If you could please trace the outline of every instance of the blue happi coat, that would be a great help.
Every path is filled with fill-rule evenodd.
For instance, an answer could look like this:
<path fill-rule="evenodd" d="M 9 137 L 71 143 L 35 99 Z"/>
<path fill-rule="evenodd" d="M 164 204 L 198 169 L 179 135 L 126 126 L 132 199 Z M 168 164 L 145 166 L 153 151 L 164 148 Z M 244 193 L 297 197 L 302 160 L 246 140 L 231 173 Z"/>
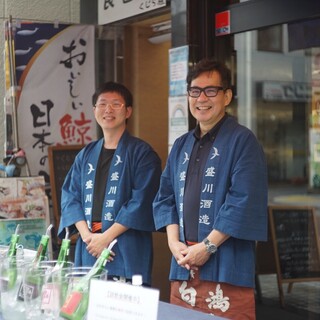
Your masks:
<path fill-rule="evenodd" d="M 254 287 L 255 263 L 255 240 L 267 240 L 267 176 L 266 163 L 263 150 L 252 132 L 244 126 L 239 125 L 233 117 L 228 116 L 222 125 L 214 142 L 207 160 L 205 172 L 202 182 L 199 212 L 198 242 L 202 241 L 212 230 L 216 229 L 231 236 L 228 240 L 221 245 L 216 253 L 212 255 L 207 263 L 200 268 L 200 278 L 204 280 L 227 283 L 239 286 Z M 156 227 L 159 230 L 170 224 L 178 224 L 180 241 L 185 241 L 184 231 L 183 200 L 185 180 L 190 157 L 195 140 L 194 130 L 176 139 L 171 151 L 165 168 L 161 178 L 159 191 L 154 202 L 154 216 Z M 173 258 L 171 262 L 170 280 L 188 280 L 190 271 L 180 267 Z"/>
<path fill-rule="evenodd" d="M 116 221 L 130 229 L 118 237 L 118 242 L 113 249 L 116 254 L 114 261 L 106 265 L 109 275 L 121 276 L 131 279 L 133 274 L 142 274 L 144 283 L 150 284 L 151 280 L 152 258 L 152 233 L 155 229 L 152 213 L 152 202 L 158 189 L 161 172 L 161 162 L 159 157 L 148 144 L 125 131 L 120 140 L 111 162 L 106 188 L 103 211 L 101 215 L 102 225 L 102 231 L 106 230 Z M 60 238 L 64 237 L 64 228 L 69 226 L 71 234 L 76 232 L 75 223 L 82 220 L 86 221 L 90 230 L 92 221 L 92 203 L 96 170 L 100 152 L 103 146 L 104 138 L 91 143 L 80 151 L 66 177 L 62 188 L 61 205 L 61 217 L 58 234 Z M 76 244 L 75 259 L 75 266 L 92 266 L 97 259 L 87 252 L 85 244 L 79 236 Z"/>

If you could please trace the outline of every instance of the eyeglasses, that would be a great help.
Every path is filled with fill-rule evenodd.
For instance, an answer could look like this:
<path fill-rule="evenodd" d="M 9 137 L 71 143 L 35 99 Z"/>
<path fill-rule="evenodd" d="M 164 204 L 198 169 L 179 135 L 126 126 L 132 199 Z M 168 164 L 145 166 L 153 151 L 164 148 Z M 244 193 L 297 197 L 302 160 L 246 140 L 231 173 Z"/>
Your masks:
<path fill-rule="evenodd" d="M 208 97 L 213 97 L 217 96 L 217 95 L 220 90 L 224 90 L 224 88 L 220 86 L 208 86 L 204 88 L 196 87 L 188 87 L 187 91 L 189 96 L 194 98 L 198 98 L 201 94 L 203 91 L 207 98 Z"/>
<path fill-rule="evenodd" d="M 100 110 L 104 110 L 107 109 L 108 106 L 115 110 L 120 109 L 124 106 L 124 104 L 119 102 L 115 102 L 109 103 L 102 102 L 98 103 L 94 106 Z"/>

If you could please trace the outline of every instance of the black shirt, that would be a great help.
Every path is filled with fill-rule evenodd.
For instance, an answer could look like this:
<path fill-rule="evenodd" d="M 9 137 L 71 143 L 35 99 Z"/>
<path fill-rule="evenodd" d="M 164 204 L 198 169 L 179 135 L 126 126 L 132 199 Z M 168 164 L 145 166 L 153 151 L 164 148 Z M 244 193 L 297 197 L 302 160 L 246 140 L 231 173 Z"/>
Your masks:
<path fill-rule="evenodd" d="M 101 222 L 101 217 L 103 205 L 107 183 L 108 176 L 111 163 L 115 150 L 116 149 L 106 149 L 102 147 L 99 158 L 96 171 L 94 189 L 93 197 L 92 216 L 92 222 Z"/>
<path fill-rule="evenodd" d="M 195 128 L 194 135 L 196 139 L 191 153 L 186 179 L 184 194 L 184 201 L 183 205 L 184 215 L 185 239 L 188 241 L 199 242 L 198 235 L 199 213 L 202 181 L 207 160 L 214 141 L 222 124 L 227 117 L 226 114 L 208 133 L 201 137 L 200 127 L 199 125 Z"/>

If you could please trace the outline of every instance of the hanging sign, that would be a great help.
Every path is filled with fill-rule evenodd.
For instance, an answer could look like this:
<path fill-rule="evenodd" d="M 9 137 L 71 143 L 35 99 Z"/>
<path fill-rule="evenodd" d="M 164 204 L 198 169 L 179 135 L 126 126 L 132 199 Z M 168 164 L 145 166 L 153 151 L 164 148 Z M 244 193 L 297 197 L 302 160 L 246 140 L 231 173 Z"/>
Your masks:
<path fill-rule="evenodd" d="M 98 24 L 101 25 L 107 24 L 127 18 L 135 16 L 141 14 L 166 6 L 166 0 L 159 0 L 155 1 L 145 0 L 125 0 L 121 1 L 117 0 L 98 0 Z"/>
<path fill-rule="evenodd" d="M 220 36 L 230 34 L 230 10 L 228 10 L 216 14 L 215 17 L 215 34 L 216 36 Z"/>

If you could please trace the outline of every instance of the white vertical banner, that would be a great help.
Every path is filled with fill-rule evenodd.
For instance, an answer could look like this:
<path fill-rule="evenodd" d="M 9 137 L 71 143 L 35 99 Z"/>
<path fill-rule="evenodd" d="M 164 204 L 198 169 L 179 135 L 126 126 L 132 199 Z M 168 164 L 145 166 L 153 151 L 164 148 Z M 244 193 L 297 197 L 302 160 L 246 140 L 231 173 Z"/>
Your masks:
<path fill-rule="evenodd" d="M 169 96 L 175 96 L 186 95 L 187 84 L 186 80 L 188 72 L 189 48 L 188 45 L 180 47 L 169 49 Z"/>
<path fill-rule="evenodd" d="M 181 47 L 173 48 L 169 50 L 169 114 L 168 151 L 170 152 L 172 146 L 175 140 L 189 130 L 188 107 L 187 84 L 186 80 L 188 72 L 189 48 L 188 46 L 183 46 Z"/>
<path fill-rule="evenodd" d="M 96 125 L 92 109 L 92 96 L 95 89 L 94 56 L 94 26 L 86 25 L 61 25 L 54 33 L 54 26 L 47 24 L 23 24 L 16 30 L 15 41 L 16 66 L 19 91 L 19 96 L 17 108 L 18 120 L 19 147 L 25 151 L 30 169 L 31 175 L 48 175 L 48 146 L 55 145 L 87 144 L 96 138 Z"/>
<path fill-rule="evenodd" d="M 176 97 L 169 97 L 169 125 L 168 123 L 169 131 L 168 135 L 169 145 L 169 152 L 176 139 L 187 132 L 188 132 L 188 100 L 187 96 L 178 96 Z"/>

